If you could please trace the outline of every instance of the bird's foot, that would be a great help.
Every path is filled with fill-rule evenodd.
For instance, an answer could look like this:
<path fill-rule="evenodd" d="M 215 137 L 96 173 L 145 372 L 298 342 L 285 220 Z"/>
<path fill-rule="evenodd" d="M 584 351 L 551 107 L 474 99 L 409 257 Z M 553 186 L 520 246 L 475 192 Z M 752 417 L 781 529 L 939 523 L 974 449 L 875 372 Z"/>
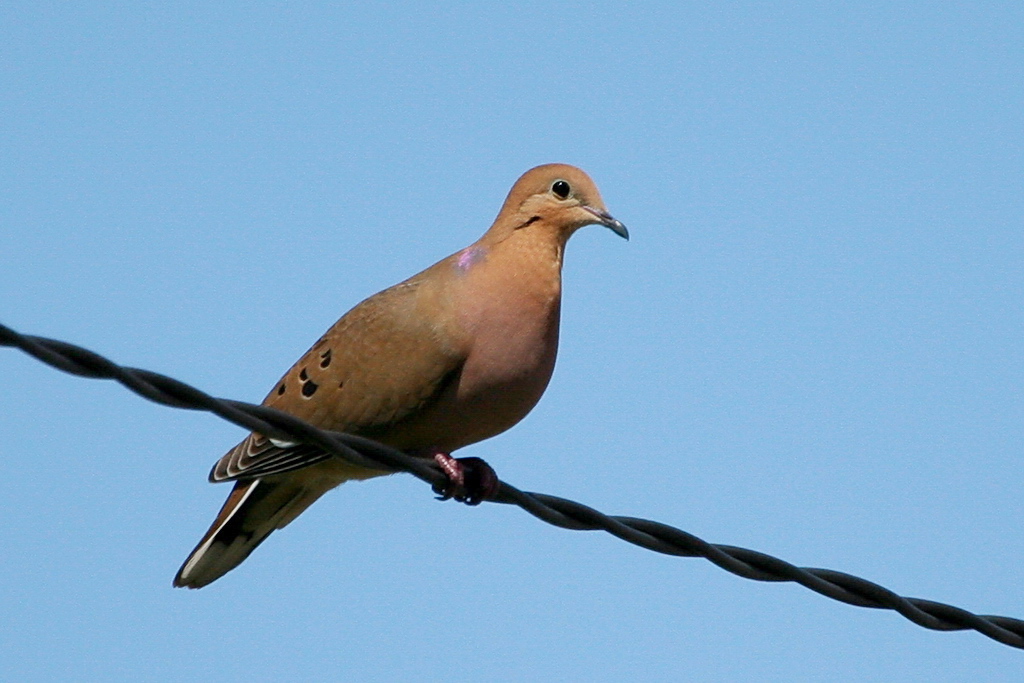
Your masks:
<path fill-rule="evenodd" d="M 445 452 L 434 451 L 431 456 L 448 478 L 447 485 L 436 485 L 432 488 L 440 500 L 454 499 L 469 505 L 477 505 L 495 495 L 500 487 L 500 481 L 493 468 L 482 459 L 473 457 L 455 459 Z"/>

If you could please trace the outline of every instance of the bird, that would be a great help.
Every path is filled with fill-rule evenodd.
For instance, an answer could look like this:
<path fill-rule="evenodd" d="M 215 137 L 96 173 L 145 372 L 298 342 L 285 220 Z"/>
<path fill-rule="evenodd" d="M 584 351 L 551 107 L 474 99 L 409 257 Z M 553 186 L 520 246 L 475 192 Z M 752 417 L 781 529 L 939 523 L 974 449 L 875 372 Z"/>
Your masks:
<path fill-rule="evenodd" d="M 278 381 L 261 404 L 296 416 L 319 428 L 364 436 L 417 456 L 434 459 L 452 481 L 441 493 L 474 505 L 493 494 L 499 481 L 490 466 L 477 458 L 452 459 L 450 453 L 503 432 L 522 420 L 538 402 L 552 377 L 558 344 L 564 250 L 569 237 L 580 227 L 598 224 L 629 240 L 628 228 L 608 213 L 596 185 L 583 170 L 566 164 L 545 164 L 528 170 L 513 185 L 492 225 L 477 241 L 402 282 L 363 300 L 338 320 Z M 345 482 L 389 474 L 343 462 L 309 445 L 284 441 L 253 432 L 217 461 L 209 476 L 211 482 L 234 481 L 234 487 L 212 524 L 174 577 L 174 587 L 202 588 L 236 567 L 274 531 L 287 525 L 326 492 Z"/>

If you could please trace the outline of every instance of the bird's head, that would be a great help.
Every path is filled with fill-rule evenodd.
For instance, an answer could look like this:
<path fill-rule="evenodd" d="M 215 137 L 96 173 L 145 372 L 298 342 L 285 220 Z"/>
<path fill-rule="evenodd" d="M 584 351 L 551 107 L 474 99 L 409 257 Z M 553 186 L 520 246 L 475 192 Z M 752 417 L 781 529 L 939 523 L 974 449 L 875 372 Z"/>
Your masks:
<path fill-rule="evenodd" d="M 563 240 L 583 226 L 594 224 L 603 225 L 628 241 L 629 233 L 625 226 L 609 214 L 595 184 L 587 174 L 578 168 L 564 164 L 548 164 L 533 168 L 521 176 L 510 191 L 491 230 L 506 234 L 517 230 L 544 229 L 552 230 Z"/>

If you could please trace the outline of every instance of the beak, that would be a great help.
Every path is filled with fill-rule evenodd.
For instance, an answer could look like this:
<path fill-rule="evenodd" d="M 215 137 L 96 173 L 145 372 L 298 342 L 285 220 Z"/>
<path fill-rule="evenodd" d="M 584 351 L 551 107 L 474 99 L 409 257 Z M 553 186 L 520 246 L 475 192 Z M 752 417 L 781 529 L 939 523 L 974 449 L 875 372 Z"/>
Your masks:
<path fill-rule="evenodd" d="M 610 229 L 616 234 L 629 241 L 629 232 L 624 224 L 610 215 L 607 211 L 588 206 L 583 206 L 583 208 L 592 214 L 597 218 L 597 223 Z"/>

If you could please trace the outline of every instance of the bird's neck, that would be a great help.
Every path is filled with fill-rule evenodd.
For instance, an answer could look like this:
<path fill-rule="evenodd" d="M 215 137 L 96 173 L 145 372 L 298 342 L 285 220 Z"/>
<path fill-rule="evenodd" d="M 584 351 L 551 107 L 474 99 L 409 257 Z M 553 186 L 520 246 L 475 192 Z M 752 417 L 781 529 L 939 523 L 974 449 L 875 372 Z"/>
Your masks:
<path fill-rule="evenodd" d="M 483 319 L 492 322 L 498 317 L 512 326 L 516 320 L 546 321 L 542 325 L 555 327 L 545 332 L 538 330 L 532 332 L 539 334 L 556 333 L 561 294 L 561 272 L 564 241 L 540 230 L 531 231 L 531 226 L 514 233 L 499 241 L 485 238 L 454 255 L 450 263 L 456 291 L 473 294 L 461 302 L 460 318 L 470 327 L 476 327 Z"/>
<path fill-rule="evenodd" d="M 517 230 L 499 242 L 484 246 L 488 251 L 490 265 L 498 266 L 493 269 L 497 275 L 507 280 L 506 284 L 522 295 L 551 305 L 558 302 L 561 292 L 561 277 L 565 240 L 562 234 L 539 223 Z"/>

